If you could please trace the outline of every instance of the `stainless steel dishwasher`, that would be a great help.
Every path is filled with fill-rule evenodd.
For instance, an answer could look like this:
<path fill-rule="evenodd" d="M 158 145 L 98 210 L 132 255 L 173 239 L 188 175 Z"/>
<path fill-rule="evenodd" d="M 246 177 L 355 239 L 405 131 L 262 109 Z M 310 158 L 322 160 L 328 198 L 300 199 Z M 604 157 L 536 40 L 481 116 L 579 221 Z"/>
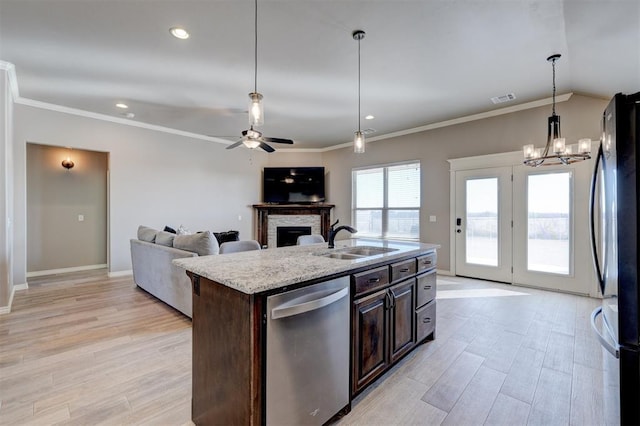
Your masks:
<path fill-rule="evenodd" d="M 349 277 L 342 277 L 299 289 L 267 297 L 266 362 L 266 425 L 322 425 L 349 403 Z"/>

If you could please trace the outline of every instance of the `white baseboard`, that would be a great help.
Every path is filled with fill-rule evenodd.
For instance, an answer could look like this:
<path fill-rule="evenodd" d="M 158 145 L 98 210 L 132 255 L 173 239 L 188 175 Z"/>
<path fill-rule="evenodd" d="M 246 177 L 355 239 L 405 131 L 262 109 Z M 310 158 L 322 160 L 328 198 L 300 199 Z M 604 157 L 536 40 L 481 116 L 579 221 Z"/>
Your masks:
<path fill-rule="evenodd" d="M 28 283 L 24 283 L 22 284 L 18 284 L 13 287 L 15 291 L 27 290 L 29 288 Z"/>
<path fill-rule="evenodd" d="M 0 307 L 0 315 L 5 314 L 7 314 L 11 312 L 12 303 L 14 298 L 15 292 L 15 291 L 22 290 L 28 288 L 28 286 L 25 282 L 25 284 L 15 285 L 12 288 L 7 306 Z"/>
<path fill-rule="evenodd" d="M 108 275 L 109 278 L 112 278 L 126 276 L 131 275 L 133 274 L 132 270 L 125 270 L 123 271 L 109 272 Z"/>
<path fill-rule="evenodd" d="M 437 269 L 437 273 L 438 275 L 449 276 L 455 276 L 451 271 L 447 270 L 445 270 Z"/>
<path fill-rule="evenodd" d="M 105 264 L 98 264 L 96 265 L 90 265 L 74 267 L 57 269 L 38 271 L 27 272 L 26 276 L 27 278 L 58 274 L 64 273 L 77 272 L 91 270 L 106 268 L 109 265 Z"/>

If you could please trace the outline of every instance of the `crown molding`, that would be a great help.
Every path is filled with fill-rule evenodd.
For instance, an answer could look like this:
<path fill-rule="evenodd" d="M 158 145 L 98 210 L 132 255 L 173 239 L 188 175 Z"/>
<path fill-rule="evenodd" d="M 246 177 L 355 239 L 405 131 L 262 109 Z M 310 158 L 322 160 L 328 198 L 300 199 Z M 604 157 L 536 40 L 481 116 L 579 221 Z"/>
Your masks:
<path fill-rule="evenodd" d="M 521 104 L 497 109 L 481 113 L 461 117 L 434 123 L 414 128 L 403 130 L 369 138 L 368 137 L 366 143 L 374 142 L 402 136 L 455 125 L 484 119 L 549 105 L 553 104 L 553 98 L 546 98 Z M 353 142 L 348 142 L 319 149 L 314 149 L 313 152 L 325 152 L 350 147 L 352 146 Z M 573 91 L 568 93 L 556 96 L 556 103 L 564 102 L 569 100 L 573 94 Z M 311 152 L 311 150 L 305 149 L 280 149 L 281 152 Z"/>
<path fill-rule="evenodd" d="M 20 97 L 14 64 L 4 61 L 0 61 L 0 69 L 6 70 L 11 88 L 11 92 L 15 102 L 19 104 L 73 115 L 151 130 L 171 134 L 228 145 L 234 143 L 227 140 L 152 124 L 87 111 Z M 367 139 L 367 143 L 375 142 L 412 134 L 489 118 L 553 104 L 553 97 L 542 99 L 480 113 L 443 121 L 373 137 Z M 276 151 L 282 153 L 321 153 L 351 147 L 352 141 L 321 148 L 281 148 Z M 556 96 L 556 103 L 568 101 L 574 93 L 571 92 Z"/>
<path fill-rule="evenodd" d="M 109 122 L 161 132 L 196 139 L 214 142 L 226 145 L 230 145 L 232 142 L 222 139 L 166 127 L 132 120 L 124 118 L 115 117 L 107 115 L 58 105 L 25 98 L 18 98 L 15 102 L 22 105 L 63 113 Z"/>
<path fill-rule="evenodd" d="M 0 69 L 1 69 L 7 72 L 8 79 L 10 88 L 11 88 L 11 92 L 14 102 L 19 98 L 19 89 L 15 69 L 15 65 L 9 62 L 4 61 L 0 60 Z"/>

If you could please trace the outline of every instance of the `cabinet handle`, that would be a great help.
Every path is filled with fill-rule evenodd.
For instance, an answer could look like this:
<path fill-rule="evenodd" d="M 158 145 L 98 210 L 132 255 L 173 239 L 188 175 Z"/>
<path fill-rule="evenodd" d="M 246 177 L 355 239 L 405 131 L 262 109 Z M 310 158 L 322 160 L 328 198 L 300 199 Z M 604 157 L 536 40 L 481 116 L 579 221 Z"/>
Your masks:
<path fill-rule="evenodd" d="M 388 292 L 388 294 L 390 294 L 391 305 L 390 308 L 395 308 L 395 300 L 396 296 L 393 290 L 389 289 Z"/>
<path fill-rule="evenodd" d="M 388 290 L 387 292 L 386 290 L 385 295 L 385 300 L 387 300 L 387 304 L 386 309 L 391 309 L 392 306 L 391 297 Z"/>
<path fill-rule="evenodd" d="M 424 288 L 424 290 L 429 290 L 433 287 L 430 285 L 425 285 Z"/>
<path fill-rule="evenodd" d="M 430 260 L 425 260 L 424 262 L 423 260 L 423 265 L 431 265 L 432 261 Z"/>
<path fill-rule="evenodd" d="M 409 272 L 409 268 L 403 268 L 399 270 L 401 271 L 399 272 L 406 273 L 404 272 Z"/>
<path fill-rule="evenodd" d="M 378 277 L 376 278 L 370 278 L 368 281 L 368 283 L 376 283 L 380 282 L 380 278 Z"/>
<path fill-rule="evenodd" d="M 423 318 L 423 323 L 427 324 L 431 322 L 431 318 Z"/>

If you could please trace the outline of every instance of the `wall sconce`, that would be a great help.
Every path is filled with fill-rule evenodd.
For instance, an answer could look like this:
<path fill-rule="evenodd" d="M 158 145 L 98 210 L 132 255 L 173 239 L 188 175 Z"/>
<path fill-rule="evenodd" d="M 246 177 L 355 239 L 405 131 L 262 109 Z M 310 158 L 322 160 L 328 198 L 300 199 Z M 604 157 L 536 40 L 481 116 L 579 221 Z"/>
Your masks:
<path fill-rule="evenodd" d="M 62 166 L 68 170 L 69 170 L 74 167 L 74 162 L 69 158 L 71 157 L 67 157 L 66 159 L 61 162 Z"/>

